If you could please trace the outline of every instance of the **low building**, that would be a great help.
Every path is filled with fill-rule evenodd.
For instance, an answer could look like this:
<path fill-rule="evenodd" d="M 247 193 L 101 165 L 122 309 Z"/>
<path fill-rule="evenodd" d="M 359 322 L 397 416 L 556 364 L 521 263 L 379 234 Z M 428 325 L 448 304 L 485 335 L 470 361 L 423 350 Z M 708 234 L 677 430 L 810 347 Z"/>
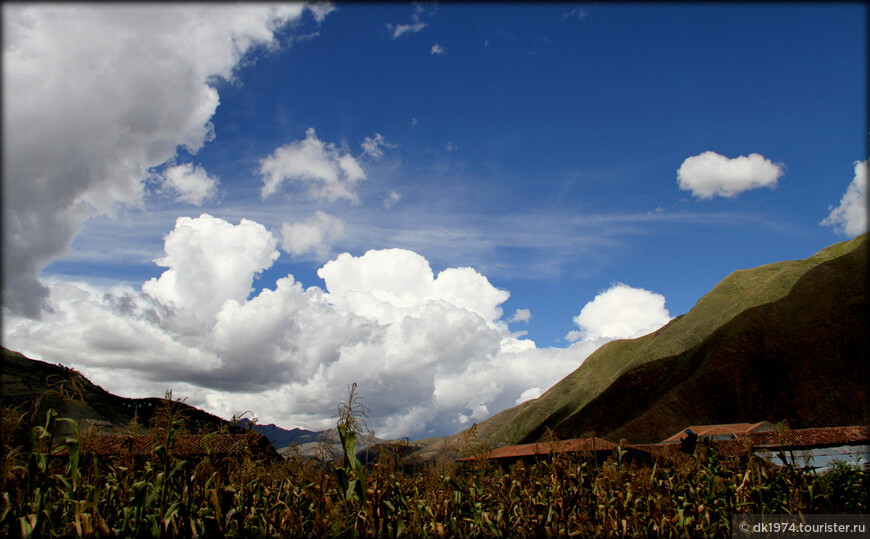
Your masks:
<path fill-rule="evenodd" d="M 870 469 L 870 426 L 850 426 L 846 427 L 814 428 L 771 432 L 747 433 L 739 438 L 753 448 L 754 454 L 776 465 L 790 465 L 802 468 L 809 468 L 821 473 L 830 468 L 834 460 Z"/>
<path fill-rule="evenodd" d="M 657 444 L 637 444 L 629 446 L 630 450 L 644 452 L 655 458 L 673 458 L 676 454 L 685 453 L 688 430 L 693 434 L 704 433 L 696 437 L 698 441 L 706 444 L 724 457 L 745 459 L 752 455 L 778 466 L 790 465 L 823 473 L 836 461 L 867 468 L 870 464 L 870 426 L 852 426 L 785 430 L 769 429 L 764 422 L 743 428 L 745 424 L 692 427 Z"/>
<path fill-rule="evenodd" d="M 744 460 L 753 455 L 775 465 L 790 465 L 823 473 L 836 461 L 870 468 L 870 426 L 857 426 L 779 430 L 772 423 L 766 422 L 692 426 L 658 443 L 640 444 L 629 444 L 622 447 L 624 460 L 639 464 L 672 459 L 695 452 L 697 442 L 724 457 Z M 567 453 L 591 457 L 600 462 L 613 455 L 618 445 L 602 438 L 577 439 L 507 446 L 492 450 L 478 457 L 466 457 L 458 461 L 469 461 L 482 457 L 506 466 L 521 461 L 528 463 L 539 461 L 557 453 Z"/>
<path fill-rule="evenodd" d="M 660 443 L 678 443 L 693 433 L 700 440 L 714 441 L 731 440 L 736 439 L 738 434 L 744 434 L 752 432 L 772 432 L 776 430 L 776 426 L 773 423 L 766 421 L 755 423 L 739 423 L 729 424 L 699 425 L 691 426 L 664 440 Z"/>
<path fill-rule="evenodd" d="M 509 466 L 516 462 L 533 463 L 544 459 L 556 454 L 569 454 L 586 456 L 598 462 L 603 462 L 618 445 L 606 440 L 596 437 L 587 438 L 506 446 L 491 450 L 479 457 L 474 456 L 457 459 L 461 462 L 469 462 L 481 457 L 497 463 L 503 466 Z"/>

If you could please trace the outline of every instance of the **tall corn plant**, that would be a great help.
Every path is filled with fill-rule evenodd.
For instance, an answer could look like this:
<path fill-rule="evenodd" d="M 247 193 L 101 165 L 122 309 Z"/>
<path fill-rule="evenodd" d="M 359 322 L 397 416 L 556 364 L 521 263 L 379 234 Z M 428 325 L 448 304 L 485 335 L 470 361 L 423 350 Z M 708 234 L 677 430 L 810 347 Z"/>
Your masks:
<path fill-rule="evenodd" d="M 80 479 L 79 466 L 81 443 L 79 425 L 71 419 L 57 417 L 57 412 L 53 409 L 49 409 L 46 414 L 46 421 L 44 426 L 37 425 L 31 429 L 31 447 L 26 470 L 27 482 L 26 498 L 17 521 L 22 538 L 54 532 L 58 525 L 69 525 L 74 520 L 80 519 L 80 503 L 77 494 Z M 49 459 L 66 449 L 68 459 L 63 473 L 54 473 Z M 74 435 L 64 437 L 56 447 L 53 443 L 55 432 L 58 422 L 70 424 Z M 69 509 L 75 515 L 72 519 L 66 514 Z"/>
<path fill-rule="evenodd" d="M 364 506 L 366 502 L 366 474 L 364 466 L 356 457 L 357 447 L 357 436 L 361 434 L 365 423 L 364 419 L 368 414 L 368 409 L 357 392 L 357 384 L 355 381 L 350 388 L 347 402 L 339 403 L 337 429 L 343 451 L 343 464 L 334 468 L 335 477 L 340 494 L 343 498 L 343 503 L 350 511 L 350 516 L 352 520 L 343 531 L 355 536 L 359 529 L 358 519 L 365 520 Z"/>

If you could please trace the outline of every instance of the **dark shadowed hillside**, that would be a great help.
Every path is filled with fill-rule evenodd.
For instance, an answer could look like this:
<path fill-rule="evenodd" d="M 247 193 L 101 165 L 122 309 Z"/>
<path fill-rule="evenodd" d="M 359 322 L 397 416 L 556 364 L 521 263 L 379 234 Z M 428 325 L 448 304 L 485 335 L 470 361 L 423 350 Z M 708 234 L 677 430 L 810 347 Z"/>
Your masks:
<path fill-rule="evenodd" d="M 124 427 L 135 417 L 145 427 L 149 426 L 153 413 L 164 403 L 162 398 L 129 399 L 111 394 L 74 371 L 66 367 L 28 358 L 19 353 L 3 348 L 0 370 L 0 400 L 4 406 L 15 407 L 23 413 L 27 412 L 37 425 L 42 422 L 48 408 L 56 409 L 61 417 L 68 417 L 80 422 L 87 419 L 110 423 L 106 428 Z M 223 419 L 183 403 L 178 404 L 186 419 L 187 427 L 191 430 L 216 430 L 228 422 Z M 75 398 L 77 392 L 83 402 Z"/>
<path fill-rule="evenodd" d="M 593 432 L 613 440 L 624 438 L 631 442 L 658 441 L 690 424 L 703 424 L 785 419 L 794 428 L 866 424 L 870 418 L 870 366 L 866 303 L 867 279 L 867 245 L 864 241 L 859 247 L 844 255 L 819 265 L 806 272 L 783 298 L 742 312 L 688 351 L 642 365 L 621 376 L 608 389 L 554 429 L 556 436 L 567 438 Z"/>

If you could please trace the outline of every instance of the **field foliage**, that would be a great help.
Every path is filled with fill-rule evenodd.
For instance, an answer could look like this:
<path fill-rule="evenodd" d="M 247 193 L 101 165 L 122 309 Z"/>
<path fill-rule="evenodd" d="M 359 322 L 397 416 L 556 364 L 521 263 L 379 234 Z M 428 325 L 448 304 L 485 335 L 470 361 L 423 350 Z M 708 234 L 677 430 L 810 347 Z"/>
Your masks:
<path fill-rule="evenodd" d="M 183 460 L 174 452 L 174 441 L 184 430 L 184 419 L 168 398 L 149 431 L 156 441 L 152 457 L 138 461 L 129 455 L 107 458 L 81 454 L 82 435 L 76 423 L 49 411 L 43 425 L 29 426 L 26 412 L 6 409 L 3 415 L 2 475 L 0 482 L 0 537 L 203 537 L 400 536 L 463 537 L 467 536 L 634 535 L 676 536 L 691 535 L 729 536 L 733 513 L 816 513 L 867 512 L 870 487 L 865 471 L 844 465 L 823 476 L 792 468 L 776 468 L 753 458 L 746 462 L 727 461 L 702 446 L 695 454 L 650 466 L 637 466 L 623 461 L 624 453 L 618 449 L 613 458 L 598 464 L 583 455 L 551 455 L 537 463 L 498 468 L 482 457 L 482 448 L 473 437 L 464 439 L 460 449 L 474 458 L 462 464 L 444 459 L 410 468 L 387 450 L 375 465 L 363 466 L 355 456 L 355 439 L 364 424 L 354 386 L 349 402 L 339 407 L 338 429 L 345 452 L 343 459 L 325 464 L 296 455 L 278 462 L 259 462 L 251 455 Z M 71 435 L 55 436 L 59 424 L 70 426 Z"/>

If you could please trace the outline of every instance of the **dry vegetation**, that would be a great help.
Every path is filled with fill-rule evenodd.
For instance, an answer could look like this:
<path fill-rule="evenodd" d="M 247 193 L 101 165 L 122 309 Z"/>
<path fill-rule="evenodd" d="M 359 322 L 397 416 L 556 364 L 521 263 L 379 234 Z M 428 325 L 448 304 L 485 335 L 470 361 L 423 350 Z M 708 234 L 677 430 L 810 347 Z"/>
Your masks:
<path fill-rule="evenodd" d="M 641 467 L 623 463 L 622 451 L 600 466 L 580 455 L 552 455 L 541 463 L 499 469 L 480 457 L 463 466 L 446 459 L 409 470 L 390 452 L 382 453 L 378 463 L 365 468 L 354 456 L 356 434 L 360 432 L 364 410 L 353 387 L 349 400 L 339 407 L 338 428 L 346 455 L 339 461 L 325 465 L 296 456 L 276 463 L 258 462 L 250 455 L 229 459 L 181 460 L 173 450 L 174 441 L 185 425 L 176 401 L 167 398 L 150 431 L 157 441 L 153 457 L 140 463 L 124 455 L 108 459 L 80 454 L 82 436 L 76 424 L 49 411 L 45 424 L 29 428 L 26 412 L 6 409 L 3 414 L 2 479 L 0 486 L 0 536 L 180 537 L 423 536 L 654 535 L 658 536 L 697 535 L 729 536 L 733 513 L 814 513 L 867 512 L 869 484 L 866 472 L 843 465 L 822 476 L 791 468 L 773 468 L 756 459 L 742 463 L 723 460 L 713 452 L 702 450 L 665 466 Z M 71 426 L 73 434 L 56 439 L 54 434 L 60 422 Z M 461 448 L 470 455 L 482 449 L 471 439 L 464 439 Z"/>

